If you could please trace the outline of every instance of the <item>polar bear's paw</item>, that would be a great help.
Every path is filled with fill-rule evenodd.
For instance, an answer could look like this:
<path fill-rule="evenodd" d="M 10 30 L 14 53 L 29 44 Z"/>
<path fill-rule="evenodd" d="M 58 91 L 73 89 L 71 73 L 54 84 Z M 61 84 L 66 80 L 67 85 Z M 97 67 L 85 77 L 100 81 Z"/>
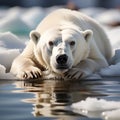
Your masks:
<path fill-rule="evenodd" d="M 73 68 L 71 69 L 65 73 L 65 78 L 68 79 L 81 79 L 85 77 L 86 76 L 85 71 L 84 73 L 81 69 L 80 71 L 80 68 Z"/>
<path fill-rule="evenodd" d="M 18 78 L 23 79 L 33 79 L 41 77 L 42 73 L 41 75 L 41 70 L 39 68 L 35 67 L 28 67 L 30 68 L 26 68 L 24 71 L 20 71 L 17 75 Z"/>

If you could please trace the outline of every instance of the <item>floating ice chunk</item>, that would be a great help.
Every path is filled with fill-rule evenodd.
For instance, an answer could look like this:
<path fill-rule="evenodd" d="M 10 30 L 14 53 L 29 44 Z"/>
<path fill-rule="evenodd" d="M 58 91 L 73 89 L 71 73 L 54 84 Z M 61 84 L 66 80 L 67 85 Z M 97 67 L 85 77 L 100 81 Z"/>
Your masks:
<path fill-rule="evenodd" d="M 20 53 L 19 49 L 8 49 L 0 48 L 0 64 L 6 67 L 6 71 L 7 73 L 10 69 L 12 63 L 15 57 L 17 57 Z"/>
<path fill-rule="evenodd" d="M 0 47 L 3 47 L 9 49 L 21 49 L 25 48 L 25 46 L 24 41 L 23 41 L 19 39 L 17 39 L 19 38 L 10 32 L 6 32 L 4 33 L 0 33 Z"/>
<path fill-rule="evenodd" d="M 102 113 L 103 118 L 106 120 L 120 120 L 120 109 L 116 109 L 118 110 L 107 111 Z"/>
<path fill-rule="evenodd" d="M 2 65 L 0 63 L 0 79 L 17 79 L 10 73 L 6 73 L 6 68 Z"/>
<path fill-rule="evenodd" d="M 116 101 L 108 101 L 103 99 L 91 98 L 88 97 L 86 100 L 83 100 L 79 102 L 75 103 L 74 102 L 71 106 L 73 112 L 84 115 L 90 117 L 95 118 L 102 117 L 102 115 L 104 116 L 106 120 L 120 120 L 120 117 L 120 115 L 118 115 L 116 114 L 120 112 L 120 102 Z M 109 118 L 114 118 L 114 119 L 108 119 Z M 119 118 L 119 119 L 115 119 L 115 118 L 118 118 Z M 117 115 L 116 117 L 114 116 Z M 110 112 L 107 112 L 108 111 Z M 112 113 L 114 114 L 111 114 Z"/>
<path fill-rule="evenodd" d="M 83 100 L 79 102 L 75 103 L 73 103 L 71 107 L 74 109 L 76 109 L 80 110 L 81 108 L 81 110 L 94 111 L 103 111 L 116 109 L 120 108 L 120 102 L 112 101 L 107 101 L 103 99 L 91 98 L 88 97 L 86 100 Z"/>

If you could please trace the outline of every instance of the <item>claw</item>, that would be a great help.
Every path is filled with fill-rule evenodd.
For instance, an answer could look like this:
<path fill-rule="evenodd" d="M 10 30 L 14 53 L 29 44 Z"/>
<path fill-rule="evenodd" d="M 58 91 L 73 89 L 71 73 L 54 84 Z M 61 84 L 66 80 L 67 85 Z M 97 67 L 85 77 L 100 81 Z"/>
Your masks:
<path fill-rule="evenodd" d="M 79 77 L 80 78 L 82 78 L 83 74 L 82 72 Z"/>
<path fill-rule="evenodd" d="M 64 74 L 65 78 L 72 79 L 79 79 L 83 77 L 84 76 L 84 72 L 77 68 L 74 68 L 68 71 Z"/>
<path fill-rule="evenodd" d="M 23 77 L 24 78 L 26 79 L 28 75 L 26 74 L 28 73 L 24 72 Z"/>
<path fill-rule="evenodd" d="M 74 79 L 75 75 L 79 72 L 78 71 L 74 73 L 74 74 L 70 77 Z"/>
<path fill-rule="evenodd" d="M 20 71 L 17 75 L 18 78 L 23 79 L 32 79 L 41 77 L 41 70 L 39 68 L 35 67 L 29 67 L 31 68 L 26 68 L 26 71 Z"/>

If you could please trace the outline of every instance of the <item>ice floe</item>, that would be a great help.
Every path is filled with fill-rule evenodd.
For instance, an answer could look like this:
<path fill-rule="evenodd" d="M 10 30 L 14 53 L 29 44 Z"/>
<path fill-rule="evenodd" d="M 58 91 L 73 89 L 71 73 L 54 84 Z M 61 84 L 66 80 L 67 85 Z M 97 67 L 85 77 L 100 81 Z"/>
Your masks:
<path fill-rule="evenodd" d="M 86 98 L 86 99 L 76 103 L 74 103 L 71 105 L 71 109 L 73 112 L 87 116 L 91 118 L 98 118 L 100 117 L 105 119 L 106 120 L 120 120 L 120 102 L 118 101 L 108 101 L 103 99 L 91 98 L 90 97 Z"/>

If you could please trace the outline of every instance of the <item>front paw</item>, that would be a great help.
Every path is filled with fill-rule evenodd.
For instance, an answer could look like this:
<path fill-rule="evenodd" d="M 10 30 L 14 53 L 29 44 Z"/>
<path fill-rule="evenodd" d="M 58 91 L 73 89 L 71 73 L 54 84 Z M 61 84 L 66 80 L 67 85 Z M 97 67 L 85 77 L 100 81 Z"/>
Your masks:
<path fill-rule="evenodd" d="M 73 68 L 71 69 L 64 74 L 65 79 L 82 79 L 86 77 L 87 76 L 86 73 L 79 68 Z"/>
<path fill-rule="evenodd" d="M 17 75 L 18 78 L 23 79 L 35 79 L 41 77 L 42 73 L 41 75 L 41 70 L 39 68 L 32 66 L 33 67 L 26 68 L 23 70 L 19 71 L 19 73 Z"/>

